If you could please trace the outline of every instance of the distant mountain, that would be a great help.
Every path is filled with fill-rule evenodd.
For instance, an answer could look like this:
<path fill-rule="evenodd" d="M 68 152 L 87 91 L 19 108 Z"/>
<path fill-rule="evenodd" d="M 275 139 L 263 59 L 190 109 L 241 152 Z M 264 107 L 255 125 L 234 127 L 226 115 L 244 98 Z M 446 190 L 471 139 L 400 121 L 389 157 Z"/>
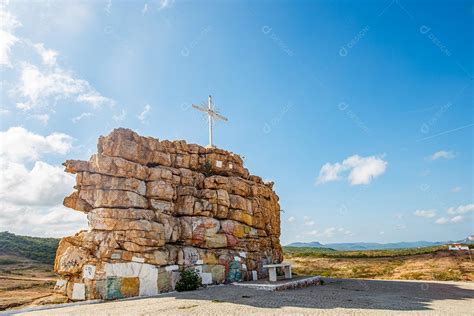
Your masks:
<path fill-rule="evenodd" d="M 373 250 L 396 249 L 411 248 L 426 247 L 442 245 L 452 242 L 451 241 L 439 242 L 417 241 L 415 242 L 409 242 L 387 243 L 367 243 L 363 242 L 347 243 L 334 243 L 322 244 L 318 242 L 296 242 L 288 244 L 287 246 L 296 247 L 306 247 L 329 248 L 345 251 L 352 250 Z"/>
<path fill-rule="evenodd" d="M 5 231 L 6 232 L 0 232 L 0 256 L 14 256 L 20 258 L 27 258 L 27 259 L 43 263 L 53 264 L 54 262 L 56 251 L 60 240 L 56 238 L 46 238 L 23 236 L 16 235 Z"/>
<path fill-rule="evenodd" d="M 328 248 L 318 242 L 307 242 L 309 243 L 301 242 L 295 242 L 288 245 L 286 246 L 299 247 L 306 247 L 323 248 Z"/>

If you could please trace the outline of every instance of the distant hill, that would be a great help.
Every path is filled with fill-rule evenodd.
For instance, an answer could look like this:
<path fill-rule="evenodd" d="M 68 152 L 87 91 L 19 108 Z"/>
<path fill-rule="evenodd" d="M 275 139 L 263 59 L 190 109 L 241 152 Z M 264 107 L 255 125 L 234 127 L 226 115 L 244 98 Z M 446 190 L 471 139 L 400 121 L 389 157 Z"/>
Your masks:
<path fill-rule="evenodd" d="M 327 248 L 322 244 L 318 242 L 307 242 L 309 243 L 301 242 L 296 242 L 289 244 L 286 246 L 297 247 L 308 247 L 323 248 Z"/>
<path fill-rule="evenodd" d="M 359 250 L 373 250 L 396 249 L 415 248 L 424 247 L 428 247 L 442 245 L 452 242 L 451 241 L 439 242 L 417 241 L 415 242 L 409 242 L 387 243 L 367 243 L 363 242 L 347 243 L 334 243 L 322 244 L 318 242 L 310 242 L 306 243 L 302 242 L 296 242 L 288 244 L 287 246 L 292 247 L 310 247 L 325 248 L 329 248 L 342 251 Z"/>
<path fill-rule="evenodd" d="M 0 256 L 13 256 L 21 258 L 25 258 L 43 263 L 53 264 L 54 262 L 56 251 L 60 239 L 52 238 L 45 238 L 22 236 L 17 235 L 7 232 L 0 232 Z"/>

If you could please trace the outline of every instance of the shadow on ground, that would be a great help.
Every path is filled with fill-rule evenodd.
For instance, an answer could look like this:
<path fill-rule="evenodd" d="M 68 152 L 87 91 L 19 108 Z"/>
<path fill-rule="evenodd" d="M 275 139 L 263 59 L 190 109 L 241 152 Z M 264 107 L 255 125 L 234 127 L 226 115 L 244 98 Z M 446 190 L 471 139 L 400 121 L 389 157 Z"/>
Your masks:
<path fill-rule="evenodd" d="M 397 281 L 342 279 L 332 279 L 326 278 L 324 286 L 313 286 L 305 288 L 273 292 L 244 288 L 237 286 L 217 286 L 195 291 L 170 294 L 178 300 L 182 299 L 197 300 L 210 300 L 210 304 L 226 302 L 236 304 L 247 305 L 259 308 L 271 308 L 292 307 L 322 309 L 344 308 L 351 309 L 371 309 L 397 311 L 415 311 L 430 310 L 430 303 L 442 300 L 474 300 L 474 287 L 465 283 L 456 284 L 452 283 Z"/>

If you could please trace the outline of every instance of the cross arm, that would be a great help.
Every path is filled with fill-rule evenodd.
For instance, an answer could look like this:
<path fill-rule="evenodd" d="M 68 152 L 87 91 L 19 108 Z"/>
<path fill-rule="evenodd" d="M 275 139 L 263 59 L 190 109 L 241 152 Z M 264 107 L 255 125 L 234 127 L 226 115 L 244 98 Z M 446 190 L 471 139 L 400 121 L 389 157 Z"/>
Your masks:
<path fill-rule="evenodd" d="M 220 119 L 224 121 L 228 121 L 229 120 L 225 117 L 219 114 L 220 113 L 213 112 L 212 115 L 214 117 Z"/>
<path fill-rule="evenodd" d="M 200 106 L 193 104 L 192 103 L 192 107 L 200 111 L 208 113 L 208 109 L 201 106 Z"/>

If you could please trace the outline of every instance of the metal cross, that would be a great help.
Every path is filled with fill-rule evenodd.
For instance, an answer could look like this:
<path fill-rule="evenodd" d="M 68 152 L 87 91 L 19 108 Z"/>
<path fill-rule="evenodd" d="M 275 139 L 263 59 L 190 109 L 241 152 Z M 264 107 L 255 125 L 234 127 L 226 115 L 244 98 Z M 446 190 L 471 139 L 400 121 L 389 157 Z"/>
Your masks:
<path fill-rule="evenodd" d="M 214 147 L 213 142 L 213 122 L 216 118 L 216 120 L 228 121 L 228 119 L 220 114 L 215 110 L 214 110 L 212 102 L 212 98 L 209 94 L 207 108 L 205 106 L 201 106 L 193 104 L 192 103 L 192 107 L 198 110 L 207 114 L 208 116 L 209 138 L 209 143 L 208 148 L 212 148 Z"/>

